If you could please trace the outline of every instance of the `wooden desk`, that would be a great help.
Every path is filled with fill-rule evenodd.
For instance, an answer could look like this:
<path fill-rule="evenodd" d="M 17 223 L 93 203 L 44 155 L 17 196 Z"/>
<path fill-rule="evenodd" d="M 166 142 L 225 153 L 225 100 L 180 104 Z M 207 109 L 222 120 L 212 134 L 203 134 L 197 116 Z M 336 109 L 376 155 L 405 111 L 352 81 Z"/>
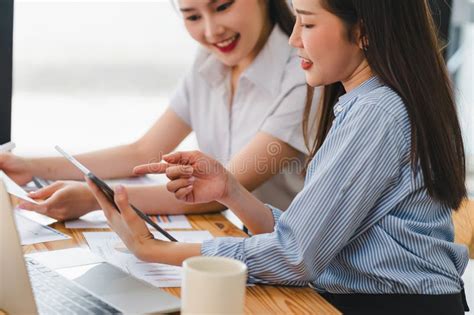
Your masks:
<path fill-rule="evenodd" d="M 247 288 L 245 304 L 245 313 L 251 314 L 341 314 L 338 311 L 310 288 L 297 288 L 285 287 L 259 286 Z M 455 227 L 456 242 L 462 243 L 470 246 L 471 252 L 471 257 L 474 258 L 474 201 L 471 200 L 465 203 L 461 209 L 453 214 L 453 219 Z M 198 215 L 188 216 L 194 229 L 199 230 L 208 230 L 215 236 L 246 236 L 243 232 L 235 227 L 220 214 L 214 214 L 212 215 Z M 55 250 L 76 247 L 88 247 L 82 234 L 83 230 L 72 230 L 66 229 L 62 223 L 55 223 L 53 227 L 74 237 L 70 240 L 53 242 L 24 246 L 24 252 L 28 253 L 36 251 L 42 251 Z M 164 288 L 163 290 L 167 291 L 176 296 L 180 295 L 180 288 Z M 0 315 L 4 314 L 0 309 Z"/>
<path fill-rule="evenodd" d="M 245 300 L 245 313 L 250 314 L 341 314 L 325 300 L 310 288 L 277 287 L 273 286 L 259 286 L 248 287 Z M 245 236 L 245 233 L 232 225 L 225 217 L 220 214 L 214 214 L 210 215 L 194 215 L 188 217 L 194 229 L 199 230 L 207 230 L 215 236 Z M 74 247 L 87 247 L 87 244 L 82 234 L 83 230 L 70 230 L 65 228 L 63 223 L 57 223 L 51 226 L 73 237 L 69 240 L 52 242 L 24 246 L 24 252 L 28 253 L 36 251 L 45 251 L 62 249 Z M 180 296 L 180 288 L 164 288 L 164 290 L 176 296 Z M 105 231 L 103 230 L 94 230 L 97 231 Z"/>

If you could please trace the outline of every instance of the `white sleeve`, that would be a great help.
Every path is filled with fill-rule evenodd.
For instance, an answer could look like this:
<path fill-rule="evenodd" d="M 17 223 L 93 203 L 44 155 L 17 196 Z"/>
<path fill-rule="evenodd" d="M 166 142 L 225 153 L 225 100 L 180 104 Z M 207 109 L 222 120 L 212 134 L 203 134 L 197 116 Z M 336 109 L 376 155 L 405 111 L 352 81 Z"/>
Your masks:
<path fill-rule="evenodd" d="M 190 126 L 192 126 L 191 122 L 190 107 L 190 101 L 191 97 L 190 94 L 192 90 L 193 75 L 194 69 L 191 69 L 181 81 L 173 93 L 170 99 L 170 108 L 185 122 Z"/>
<path fill-rule="evenodd" d="M 285 67 L 285 71 L 283 75 L 280 92 L 273 105 L 274 110 L 267 118 L 260 128 L 260 130 L 273 136 L 283 141 L 304 154 L 308 154 L 308 150 L 304 142 L 302 125 L 303 117 L 307 96 L 307 87 L 305 75 L 299 68 L 299 59 L 295 54 L 288 62 Z M 320 89 L 315 89 L 310 117 L 313 118 L 319 100 L 320 94 Z"/>
<path fill-rule="evenodd" d="M 307 93 L 307 89 L 306 85 L 299 84 L 289 88 L 281 94 L 276 101 L 275 110 L 264 122 L 260 130 L 269 134 L 283 141 L 304 154 L 308 154 L 308 151 L 304 142 L 302 123 Z M 318 90 L 316 90 L 313 100 L 313 108 L 319 98 Z"/>

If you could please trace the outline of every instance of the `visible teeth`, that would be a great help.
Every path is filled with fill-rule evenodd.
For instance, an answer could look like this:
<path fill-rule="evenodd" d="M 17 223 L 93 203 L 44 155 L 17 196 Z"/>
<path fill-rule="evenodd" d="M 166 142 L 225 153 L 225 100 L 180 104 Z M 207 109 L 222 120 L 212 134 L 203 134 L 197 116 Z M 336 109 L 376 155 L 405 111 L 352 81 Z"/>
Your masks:
<path fill-rule="evenodd" d="M 237 37 L 237 35 L 236 35 L 231 38 L 222 42 L 217 43 L 216 45 L 219 47 L 225 47 L 231 44 Z"/>

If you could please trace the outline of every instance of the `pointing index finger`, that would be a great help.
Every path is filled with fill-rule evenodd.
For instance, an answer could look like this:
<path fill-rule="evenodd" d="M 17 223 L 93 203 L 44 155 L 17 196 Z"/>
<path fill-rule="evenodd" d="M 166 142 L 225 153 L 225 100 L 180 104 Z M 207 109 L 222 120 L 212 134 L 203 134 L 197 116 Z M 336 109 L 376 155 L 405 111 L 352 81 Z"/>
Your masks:
<path fill-rule="evenodd" d="M 133 173 L 137 175 L 154 174 L 161 174 L 166 173 L 166 170 L 170 165 L 166 163 L 161 162 L 159 163 L 155 163 L 145 164 L 137 166 L 133 169 Z"/>

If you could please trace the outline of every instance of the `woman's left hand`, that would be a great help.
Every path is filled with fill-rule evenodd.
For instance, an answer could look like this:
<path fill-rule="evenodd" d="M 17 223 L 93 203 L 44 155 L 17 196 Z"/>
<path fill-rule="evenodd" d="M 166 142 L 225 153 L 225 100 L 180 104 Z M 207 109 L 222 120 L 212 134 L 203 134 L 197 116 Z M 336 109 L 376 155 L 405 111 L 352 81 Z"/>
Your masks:
<path fill-rule="evenodd" d="M 154 239 L 153 235 L 149 230 L 145 223 L 135 212 L 131 207 L 128 200 L 128 195 L 126 189 L 120 185 L 115 188 L 115 203 L 121 212 L 119 213 L 114 204 L 112 204 L 102 192 L 90 179 L 86 177 L 86 181 L 95 197 L 103 210 L 109 224 L 112 229 L 116 232 L 127 247 L 136 257 L 144 261 L 148 261 L 152 245 L 159 241 Z"/>

